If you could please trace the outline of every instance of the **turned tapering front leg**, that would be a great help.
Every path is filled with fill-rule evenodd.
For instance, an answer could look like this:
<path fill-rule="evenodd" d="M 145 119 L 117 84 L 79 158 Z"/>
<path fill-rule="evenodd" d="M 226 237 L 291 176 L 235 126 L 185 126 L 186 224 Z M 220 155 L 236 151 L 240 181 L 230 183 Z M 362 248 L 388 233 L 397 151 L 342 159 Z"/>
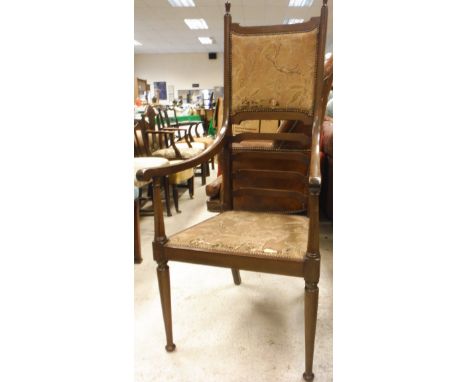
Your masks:
<path fill-rule="evenodd" d="M 306 283 L 305 289 L 304 300 L 305 328 L 305 371 L 302 377 L 307 381 L 311 381 L 314 379 L 314 375 L 312 371 L 313 366 L 314 348 L 316 329 L 318 305 L 318 298 L 319 290 L 316 283 Z"/>
<path fill-rule="evenodd" d="M 170 279 L 169 268 L 166 262 L 158 265 L 157 270 L 157 275 L 159 287 L 163 317 L 165 326 L 166 338 L 167 345 L 166 346 L 166 351 L 170 352 L 174 351 L 176 346 L 173 342 L 172 325 L 171 299 L 170 290 Z"/>

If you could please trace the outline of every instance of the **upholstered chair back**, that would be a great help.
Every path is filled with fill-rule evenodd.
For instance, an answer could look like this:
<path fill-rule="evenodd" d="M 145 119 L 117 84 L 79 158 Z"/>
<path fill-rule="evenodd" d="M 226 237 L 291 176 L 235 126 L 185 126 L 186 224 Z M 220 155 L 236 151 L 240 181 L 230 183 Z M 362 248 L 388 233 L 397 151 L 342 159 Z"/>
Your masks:
<path fill-rule="evenodd" d="M 244 112 L 299 112 L 311 117 L 313 113 L 316 75 L 318 36 L 318 26 L 312 22 L 309 27 L 304 27 L 305 31 L 276 31 L 272 29 L 252 34 L 244 34 L 242 30 L 233 27 L 231 33 L 231 58 L 230 62 L 232 74 L 232 97 L 231 114 L 235 115 Z"/>

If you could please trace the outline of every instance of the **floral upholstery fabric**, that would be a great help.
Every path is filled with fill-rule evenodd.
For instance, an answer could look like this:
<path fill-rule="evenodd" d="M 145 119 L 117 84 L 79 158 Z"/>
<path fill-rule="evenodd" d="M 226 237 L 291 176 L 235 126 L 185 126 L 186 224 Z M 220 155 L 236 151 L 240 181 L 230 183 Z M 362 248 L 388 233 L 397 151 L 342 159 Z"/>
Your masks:
<path fill-rule="evenodd" d="M 232 33 L 231 37 L 232 49 L 231 53 L 232 73 L 232 115 L 243 111 L 284 110 L 303 112 L 312 115 L 316 66 L 316 50 L 318 42 L 318 28 L 311 31 L 264 35 L 243 35 Z"/>
<path fill-rule="evenodd" d="M 191 149 L 186 143 L 177 143 L 176 145 L 183 159 L 188 159 L 194 157 L 200 153 L 204 150 L 204 146 L 201 142 L 196 147 L 194 142 Z M 152 154 L 156 156 L 163 157 L 169 159 L 177 159 L 175 150 L 171 147 L 168 148 L 160 149 L 153 152 Z"/>
<path fill-rule="evenodd" d="M 304 216 L 261 213 L 242 211 L 228 211 L 214 217 L 172 236 L 167 244 L 168 247 L 203 249 L 209 252 L 220 251 L 229 252 L 235 255 L 243 255 L 259 257 L 284 259 L 302 261 L 306 252 L 308 233 L 308 218 Z"/>
<path fill-rule="evenodd" d="M 204 137 L 194 137 L 195 142 L 198 143 L 203 143 L 205 147 L 205 148 L 211 145 L 214 141 L 214 140 L 212 137 L 208 136 Z M 193 142 L 192 145 L 193 147 Z"/>
<path fill-rule="evenodd" d="M 193 149 L 196 149 L 201 151 L 205 149 L 205 144 L 201 142 L 191 142 L 191 145 Z M 190 148 L 187 143 L 179 142 L 177 142 L 176 145 L 178 149 L 185 149 Z"/>

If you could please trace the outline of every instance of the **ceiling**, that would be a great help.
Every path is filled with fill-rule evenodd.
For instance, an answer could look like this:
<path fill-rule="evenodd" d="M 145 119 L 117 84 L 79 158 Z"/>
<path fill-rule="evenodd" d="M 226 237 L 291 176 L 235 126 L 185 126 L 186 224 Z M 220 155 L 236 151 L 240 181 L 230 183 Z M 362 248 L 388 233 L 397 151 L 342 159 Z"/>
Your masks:
<path fill-rule="evenodd" d="M 134 39 L 140 42 L 143 46 L 134 46 L 134 54 L 151 53 L 213 52 L 223 52 L 223 16 L 225 12 L 224 7 L 225 0 L 194 0 L 196 6 L 187 8 L 181 7 L 172 7 L 167 0 L 134 0 Z M 313 16 L 319 16 L 322 0 L 314 0 L 312 7 L 294 8 L 288 7 L 289 0 L 231 0 L 231 12 L 233 21 L 245 26 L 282 24 L 285 18 L 297 18 L 306 20 Z M 190 30 L 184 22 L 186 18 L 198 19 L 204 18 L 209 29 L 201 30 Z M 327 41 L 327 51 L 331 51 L 333 38 L 332 17 L 333 0 L 328 1 L 329 11 Z M 215 40 L 213 45 L 203 45 L 198 41 L 198 37 L 211 37 Z"/>

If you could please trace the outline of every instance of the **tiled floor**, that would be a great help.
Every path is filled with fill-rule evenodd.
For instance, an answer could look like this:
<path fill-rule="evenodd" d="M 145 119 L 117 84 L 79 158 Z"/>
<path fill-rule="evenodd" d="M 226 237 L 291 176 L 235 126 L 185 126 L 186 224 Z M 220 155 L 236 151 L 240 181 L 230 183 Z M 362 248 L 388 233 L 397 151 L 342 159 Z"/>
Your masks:
<path fill-rule="evenodd" d="M 242 285 L 235 286 L 229 269 L 170 262 L 174 341 L 177 346 L 175 353 L 166 353 L 164 329 L 151 246 L 153 231 L 153 221 L 151 217 L 143 217 L 141 223 L 143 263 L 134 267 L 135 275 L 135 382 L 175 381 L 182 382 L 215 381 L 222 382 L 301 381 L 304 368 L 303 309 L 303 280 L 298 278 L 241 271 Z M 322 261 L 318 321 L 314 367 L 315 382 L 332 382 L 332 223 L 323 222 L 321 226 L 321 245 Z M 187 190 L 180 194 L 180 213 L 165 218 L 166 233 L 170 235 L 214 215 L 206 210 L 206 197 L 200 178 L 195 178 L 195 199 L 190 201 Z"/>

